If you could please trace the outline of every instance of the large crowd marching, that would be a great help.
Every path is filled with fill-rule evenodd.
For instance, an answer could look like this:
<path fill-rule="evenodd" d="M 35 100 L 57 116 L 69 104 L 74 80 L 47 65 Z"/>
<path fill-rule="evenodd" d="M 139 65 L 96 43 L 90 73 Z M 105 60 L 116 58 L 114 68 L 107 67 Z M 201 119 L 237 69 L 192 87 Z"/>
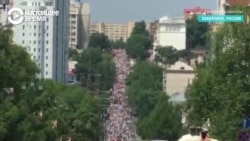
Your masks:
<path fill-rule="evenodd" d="M 117 74 L 115 82 L 113 86 L 111 98 L 111 103 L 109 108 L 108 109 L 108 115 L 109 115 L 108 119 L 106 123 L 106 135 L 107 141 L 135 141 L 136 136 L 135 131 L 133 124 L 134 124 L 134 119 L 131 108 L 128 105 L 125 94 L 126 86 L 125 80 L 127 76 L 131 70 L 130 61 L 127 55 L 125 50 L 119 49 L 117 49 L 112 51 L 114 57 L 114 61 L 116 66 L 116 72 Z"/>

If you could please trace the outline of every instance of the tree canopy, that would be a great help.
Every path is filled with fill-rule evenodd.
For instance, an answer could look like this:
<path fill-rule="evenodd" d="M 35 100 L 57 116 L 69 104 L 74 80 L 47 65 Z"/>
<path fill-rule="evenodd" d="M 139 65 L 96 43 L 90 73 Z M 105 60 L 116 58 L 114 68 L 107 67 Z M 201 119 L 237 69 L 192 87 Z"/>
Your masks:
<path fill-rule="evenodd" d="M 156 54 L 154 59 L 157 63 L 161 63 L 165 65 L 171 65 L 175 63 L 177 61 L 182 59 L 188 62 L 192 59 L 196 57 L 196 55 L 190 51 L 188 50 L 176 50 L 173 46 L 169 46 L 163 47 L 160 46 L 156 48 Z"/>
<path fill-rule="evenodd" d="M 134 108 L 135 114 L 138 119 L 136 125 L 138 134 L 144 139 L 161 139 L 176 140 L 180 136 L 182 127 L 181 123 L 181 119 L 180 110 L 177 109 L 177 107 L 168 102 L 168 96 L 163 92 L 162 81 L 162 70 L 157 65 L 144 62 L 138 62 L 134 67 L 132 73 L 128 76 L 127 81 L 128 88 L 127 91 L 129 104 Z"/>
<path fill-rule="evenodd" d="M 146 29 L 146 23 L 143 21 L 139 21 L 141 22 L 136 22 L 132 32 L 130 36 L 127 41 L 127 43 L 126 50 L 129 56 L 134 59 L 144 60 L 145 59 L 148 57 L 148 49 L 151 48 L 152 45 L 148 31 Z"/>
<path fill-rule="evenodd" d="M 90 47 L 97 48 L 106 49 L 110 49 L 111 47 L 110 42 L 107 36 L 103 33 L 93 33 L 92 35 L 91 33 L 89 44 L 88 46 Z"/>
<path fill-rule="evenodd" d="M 190 49 L 194 48 L 201 47 L 203 48 L 208 47 L 210 38 L 209 39 L 210 34 L 209 36 L 210 27 L 209 23 L 205 23 L 199 22 L 198 23 L 197 16 L 193 16 L 191 19 L 187 19 L 186 24 L 187 22 L 187 48 Z"/>
<path fill-rule="evenodd" d="M 238 133 L 240 131 L 243 124 L 243 119 L 250 116 L 249 105 L 250 100 L 249 97 L 249 87 L 250 85 L 248 76 L 250 71 L 249 68 L 250 59 L 248 54 L 250 53 L 250 36 L 246 33 L 250 33 L 250 28 L 248 24 L 244 23 L 228 23 L 222 25 L 219 31 L 213 35 L 214 40 L 213 42 L 213 51 L 212 58 L 204 65 L 198 69 L 197 77 L 189 89 L 187 95 L 187 103 L 189 116 L 188 117 L 189 123 L 192 125 L 202 125 L 209 117 L 211 126 L 210 128 L 212 135 L 220 140 L 235 141 Z"/>
<path fill-rule="evenodd" d="M 101 48 L 91 48 L 91 47 L 83 51 L 79 58 L 78 63 L 76 66 L 76 72 L 79 76 L 81 83 L 82 81 L 82 86 L 83 86 L 92 91 L 100 90 L 105 91 L 109 90 L 112 86 L 115 78 L 115 64 L 113 63 L 112 56 L 109 52 L 105 51 L 102 51 Z"/>
<path fill-rule="evenodd" d="M 16 45 L 11 42 L 11 31 L 9 28 L 0 26 L 0 73 L 0 115 L 0 140 L 3 141 L 51 141 L 59 140 L 63 137 L 71 137 L 72 140 L 91 140 L 96 141 L 101 132 L 99 124 L 100 120 L 100 100 L 93 97 L 84 89 L 78 86 L 70 86 L 46 80 L 40 80 L 35 78 L 37 73 L 39 70 L 35 64 L 30 58 L 29 54 L 25 51 L 25 47 L 21 47 Z"/>
<path fill-rule="evenodd" d="M 115 41 L 111 41 L 111 44 L 112 48 L 118 48 L 122 49 L 126 48 L 127 44 L 128 43 L 124 42 L 124 41 L 121 37 L 121 39 Z"/>

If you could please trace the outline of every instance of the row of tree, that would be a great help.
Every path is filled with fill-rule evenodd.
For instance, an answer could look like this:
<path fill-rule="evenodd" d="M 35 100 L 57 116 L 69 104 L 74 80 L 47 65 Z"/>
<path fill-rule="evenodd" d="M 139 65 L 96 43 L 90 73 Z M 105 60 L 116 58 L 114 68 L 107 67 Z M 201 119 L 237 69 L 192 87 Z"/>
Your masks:
<path fill-rule="evenodd" d="M 132 73 L 128 76 L 127 81 L 127 85 L 128 87 L 127 92 L 129 104 L 134 108 L 136 114 L 137 120 L 136 126 L 138 134 L 144 139 L 158 139 L 177 140 L 180 135 L 181 135 L 182 131 L 181 116 L 181 112 L 178 105 L 174 105 L 169 102 L 169 98 L 163 90 L 162 83 L 162 69 L 157 66 L 157 65 L 145 62 L 138 62 L 134 67 Z"/>
<path fill-rule="evenodd" d="M 250 99 L 249 87 L 250 87 L 249 75 L 250 69 L 249 65 L 250 63 L 250 35 L 249 37 L 250 28 L 249 23 L 246 22 L 242 23 L 226 23 L 221 26 L 218 32 L 212 35 L 213 39 L 212 43 L 213 47 L 212 55 L 209 61 L 199 67 L 197 71 L 197 77 L 187 92 L 187 108 L 189 124 L 200 126 L 209 118 L 211 126 L 210 128 L 211 134 L 220 140 L 235 141 L 237 136 L 237 135 L 243 126 L 243 120 L 250 115 L 249 107 Z M 240 10 L 245 12 L 245 8 Z M 244 14 L 249 16 L 249 12 Z"/>
<path fill-rule="evenodd" d="M 99 124 L 101 115 L 100 106 L 100 100 L 95 98 L 88 93 L 86 89 L 76 86 L 70 86 L 46 80 L 39 80 L 35 78 L 39 70 L 35 64 L 30 58 L 29 54 L 25 51 L 24 47 L 18 46 L 13 44 L 10 39 L 12 34 L 10 28 L 0 26 L 0 80 L 0 129 L 0 140 L 5 141 L 35 141 L 33 140 L 42 141 L 54 141 L 63 138 L 71 137 L 72 140 L 98 140 L 101 131 Z"/>
<path fill-rule="evenodd" d="M 186 62 L 190 62 L 190 60 L 195 58 L 198 56 L 192 52 L 188 50 L 177 50 L 173 47 L 171 46 L 167 46 L 165 47 L 158 47 L 156 50 L 156 54 L 154 60 L 155 62 L 160 63 L 164 65 L 171 65 L 175 63 L 177 61 L 182 60 Z"/>

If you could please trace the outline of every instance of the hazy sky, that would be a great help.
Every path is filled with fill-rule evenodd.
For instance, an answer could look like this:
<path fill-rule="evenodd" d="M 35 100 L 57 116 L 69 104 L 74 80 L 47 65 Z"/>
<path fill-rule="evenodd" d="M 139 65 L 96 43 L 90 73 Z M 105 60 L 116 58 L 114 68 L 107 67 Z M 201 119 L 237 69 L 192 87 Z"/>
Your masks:
<path fill-rule="evenodd" d="M 216 9 L 216 0 L 82 0 L 90 4 L 91 14 L 91 21 L 94 22 L 99 22 L 101 21 L 113 23 L 115 22 L 117 23 L 121 23 L 131 21 L 136 21 L 140 20 L 151 21 L 157 19 L 158 19 L 163 16 L 182 15 L 183 9 L 186 8 L 191 8 L 196 6 L 200 6 L 203 8 L 208 8 L 214 10 Z"/>

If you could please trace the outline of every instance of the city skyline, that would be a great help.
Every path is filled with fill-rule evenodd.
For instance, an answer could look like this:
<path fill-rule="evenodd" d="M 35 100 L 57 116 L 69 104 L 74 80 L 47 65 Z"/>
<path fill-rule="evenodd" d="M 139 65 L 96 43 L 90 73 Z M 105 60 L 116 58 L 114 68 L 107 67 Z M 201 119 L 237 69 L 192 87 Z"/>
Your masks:
<path fill-rule="evenodd" d="M 202 8 L 207 8 L 212 10 L 216 10 L 217 9 L 216 4 L 216 0 L 195 0 L 183 1 L 181 4 L 180 1 L 168 0 L 164 0 L 146 1 L 145 0 L 143 4 L 140 4 L 144 1 L 140 0 L 135 1 L 131 0 L 124 1 L 118 0 L 108 0 L 104 1 L 94 0 L 84 0 L 81 2 L 85 2 L 90 4 L 91 18 L 91 22 L 97 22 L 118 23 L 122 23 L 130 21 L 135 21 L 144 20 L 148 22 L 151 21 L 156 20 L 163 16 L 169 16 L 182 15 L 185 8 L 192 8 L 198 6 Z M 157 10 L 149 10 L 154 8 L 151 7 L 156 7 Z"/>

